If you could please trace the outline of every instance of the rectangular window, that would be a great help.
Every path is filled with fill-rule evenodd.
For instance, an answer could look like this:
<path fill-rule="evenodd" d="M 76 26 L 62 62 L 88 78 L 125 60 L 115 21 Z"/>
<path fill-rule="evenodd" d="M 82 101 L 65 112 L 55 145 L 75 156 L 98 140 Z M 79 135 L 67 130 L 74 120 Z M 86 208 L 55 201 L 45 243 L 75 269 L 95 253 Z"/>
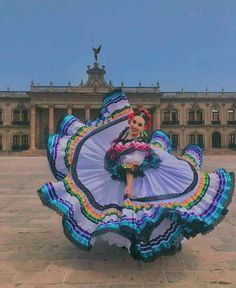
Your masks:
<path fill-rule="evenodd" d="M 236 139 L 235 134 L 230 134 L 229 137 L 229 144 L 236 144 L 236 140 L 235 142 Z"/>
<path fill-rule="evenodd" d="M 189 144 L 195 144 L 195 135 L 194 134 L 190 134 L 189 137 Z"/>
<path fill-rule="evenodd" d="M 220 120 L 219 117 L 219 110 L 215 109 L 216 110 L 212 110 L 212 120 L 215 121 L 219 121 Z"/>
<path fill-rule="evenodd" d="M 194 121 L 195 119 L 195 115 L 193 114 L 195 114 L 194 111 L 195 110 L 190 110 L 189 113 L 189 121 Z"/>
<path fill-rule="evenodd" d="M 196 113 L 197 119 L 197 121 L 202 122 L 203 120 L 203 111 L 201 110 L 197 110 L 197 115 Z"/>
<path fill-rule="evenodd" d="M 227 120 L 230 121 L 234 121 L 234 110 L 228 110 L 227 115 Z"/>
<path fill-rule="evenodd" d="M 18 135 L 14 135 L 13 138 L 13 145 L 16 146 L 20 146 L 20 136 Z"/>
<path fill-rule="evenodd" d="M 23 135 L 22 138 L 22 146 L 28 146 L 28 136 L 27 135 Z"/>
<path fill-rule="evenodd" d="M 19 122 L 20 120 L 20 110 L 14 110 L 13 113 L 13 121 L 15 122 Z"/>
<path fill-rule="evenodd" d="M 203 135 L 201 134 L 197 134 L 197 143 L 201 148 L 203 145 Z"/>
<path fill-rule="evenodd" d="M 178 135 L 177 134 L 173 134 L 172 137 L 172 145 L 175 150 L 179 144 L 178 143 Z"/>
<path fill-rule="evenodd" d="M 166 121 L 170 121 L 170 112 L 166 110 L 164 111 L 163 112 L 163 120 Z"/>
<path fill-rule="evenodd" d="M 173 119 L 170 119 L 174 122 L 178 121 L 178 116 L 177 111 L 171 111 L 171 118 Z"/>
<path fill-rule="evenodd" d="M 22 121 L 27 122 L 28 120 L 28 110 L 22 110 Z"/>

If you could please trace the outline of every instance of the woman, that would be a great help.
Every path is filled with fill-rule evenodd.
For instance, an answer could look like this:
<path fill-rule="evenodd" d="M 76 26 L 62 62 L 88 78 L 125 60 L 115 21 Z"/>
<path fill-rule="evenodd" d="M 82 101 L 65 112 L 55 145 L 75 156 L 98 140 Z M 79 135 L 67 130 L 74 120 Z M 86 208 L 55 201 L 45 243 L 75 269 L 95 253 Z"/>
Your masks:
<path fill-rule="evenodd" d="M 198 146 L 194 145 L 187 146 L 181 158 L 170 155 L 171 147 L 169 139 L 163 131 L 158 130 L 154 131 L 148 142 L 145 136 L 145 129 L 149 128 L 151 122 L 150 113 L 143 109 L 134 114 L 122 90 L 116 90 L 105 97 L 100 117 L 86 125 L 73 116 L 66 116 L 61 125 L 59 134 L 50 136 L 48 144 L 48 156 L 52 170 L 58 182 L 54 183 L 50 182 L 45 184 L 38 192 L 43 203 L 63 215 L 63 226 L 66 236 L 76 245 L 87 250 L 91 249 L 97 236 L 100 235 L 111 244 L 115 244 L 120 247 L 125 246 L 135 259 L 140 259 L 146 262 L 155 260 L 158 256 L 175 253 L 180 250 L 182 239 L 193 237 L 200 233 L 204 234 L 212 230 L 226 213 L 234 188 L 233 174 L 227 172 L 223 169 L 218 169 L 210 174 L 200 171 L 202 160 L 202 151 Z"/>

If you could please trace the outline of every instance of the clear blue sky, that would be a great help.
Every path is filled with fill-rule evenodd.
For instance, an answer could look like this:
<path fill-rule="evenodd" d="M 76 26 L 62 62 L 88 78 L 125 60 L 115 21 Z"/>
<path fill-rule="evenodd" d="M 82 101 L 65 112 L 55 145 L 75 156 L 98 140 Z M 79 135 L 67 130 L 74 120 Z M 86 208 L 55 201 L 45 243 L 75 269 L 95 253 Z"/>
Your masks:
<path fill-rule="evenodd" d="M 5 90 L 8 84 L 11 90 L 29 90 L 31 79 L 42 85 L 48 85 L 51 80 L 56 85 L 66 85 L 67 81 L 71 80 L 72 85 L 78 85 L 81 79 L 86 80 L 86 66 L 94 62 L 91 48 L 93 39 L 95 47 L 102 43 L 102 50 L 99 56 L 99 63 L 105 65 L 107 70 L 106 81 L 112 80 L 113 85 L 119 85 L 123 79 L 126 86 L 137 86 L 140 79 L 143 86 L 150 86 L 160 80 L 161 91 L 178 91 L 183 87 L 184 91 L 203 91 L 207 86 L 210 91 L 218 91 L 224 87 L 225 91 L 236 91 L 236 0 L 100 0 L 0 0 L 0 90 Z"/>

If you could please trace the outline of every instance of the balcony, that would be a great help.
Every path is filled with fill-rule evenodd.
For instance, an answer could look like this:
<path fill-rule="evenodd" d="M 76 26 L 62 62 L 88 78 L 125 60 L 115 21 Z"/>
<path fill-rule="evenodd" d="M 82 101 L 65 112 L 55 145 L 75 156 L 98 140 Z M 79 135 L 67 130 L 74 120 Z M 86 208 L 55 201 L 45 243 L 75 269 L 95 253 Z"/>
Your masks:
<path fill-rule="evenodd" d="M 25 146 L 17 145 L 12 145 L 12 151 L 19 151 L 28 150 L 29 149 L 29 145 L 23 145 Z"/>
<path fill-rule="evenodd" d="M 212 119 L 211 124 L 214 125 L 221 125 L 221 121 L 219 120 L 215 120 L 213 121 Z"/>
<path fill-rule="evenodd" d="M 161 124 L 164 125 L 179 125 L 179 121 L 162 121 Z"/>
<path fill-rule="evenodd" d="M 203 121 L 192 120 L 187 122 L 188 124 L 189 125 L 204 125 L 205 124 L 204 121 Z"/>
<path fill-rule="evenodd" d="M 18 125 L 25 126 L 29 126 L 30 125 L 30 121 L 12 121 L 12 125 Z"/>
<path fill-rule="evenodd" d="M 230 125 L 236 125 L 236 120 L 230 120 L 232 121 L 227 121 L 227 124 Z"/>

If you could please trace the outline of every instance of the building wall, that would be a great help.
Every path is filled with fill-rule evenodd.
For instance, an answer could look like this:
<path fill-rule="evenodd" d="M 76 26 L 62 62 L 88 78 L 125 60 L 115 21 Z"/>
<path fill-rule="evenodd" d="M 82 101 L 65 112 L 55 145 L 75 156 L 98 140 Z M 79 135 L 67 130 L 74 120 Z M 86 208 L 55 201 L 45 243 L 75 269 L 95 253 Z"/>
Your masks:
<path fill-rule="evenodd" d="M 236 139 L 236 93 L 226 93 L 222 95 L 219 93 L 212 93 L 207 95 L 186 93 L 182 95 L 174 93 L 167 93 L 155 92 L 143 89 L 133 90 L 127 88 L 126 94 L 133 108 L 140 104 L 152 112 L 153 120 L 153 128 L 159 128 L 165 131 L 171 138 L 176 139 L 176 134 L 178 139 L 175 148 L 182 150 L 190 141 L 190 135 L 195 135 L 196 140 L 201 134 L 203 138 L 204 149 L 209 150 L 213 148 L 212 138 L 213 132 L 215 136 L 220 135 L 221 139 L 221 148 L 228 148 L 230 134 L 234 134 Z M 44 149 L 47 137 L 50 132 L 54 134 L 60 121 L 66 114 L 73 114 L 78 117 L 83 121 L 90 119 L 94 119 L 98 116 L 103 97 L 105 93 L 94 93 L 89 90 L 82 93 L 77 92 L 73 93 L 53 91 L 50 87 L 50 91 L 44 92 L 30 92 L 19 94 L 19 92 L 9 92 L 7 98 L 4 92 L 0 92 L 0 108 L 2 112 L 0 122 L 0 136 L 2 143 L 2 150 L 9 151 L 13 149 L 13 136 L 18 135 L 21 139 L 24 135 L 28 136 L 28 145 L 32 139 L 32 135 L 35 134 L 35 149 Z M 13 116 L 14 110 L 28 110 L 28 123 L 13 123 Z M 202 110 L 202 123 L 189 123 L 189 113 L 190 109 L 195 111 Z M 219 109 L 219 123 L 212 123 L 212 112 Z M 176 111 L 175 117 L 172 115 L 169 122 L 165 120 L 164 111 Z M 234 120 L 230 125 L 228 122 L 227 110 L 234 110 Z M 32 127 L 32 123 L 31 118 L 35 116 L 35 127 Z"/>

